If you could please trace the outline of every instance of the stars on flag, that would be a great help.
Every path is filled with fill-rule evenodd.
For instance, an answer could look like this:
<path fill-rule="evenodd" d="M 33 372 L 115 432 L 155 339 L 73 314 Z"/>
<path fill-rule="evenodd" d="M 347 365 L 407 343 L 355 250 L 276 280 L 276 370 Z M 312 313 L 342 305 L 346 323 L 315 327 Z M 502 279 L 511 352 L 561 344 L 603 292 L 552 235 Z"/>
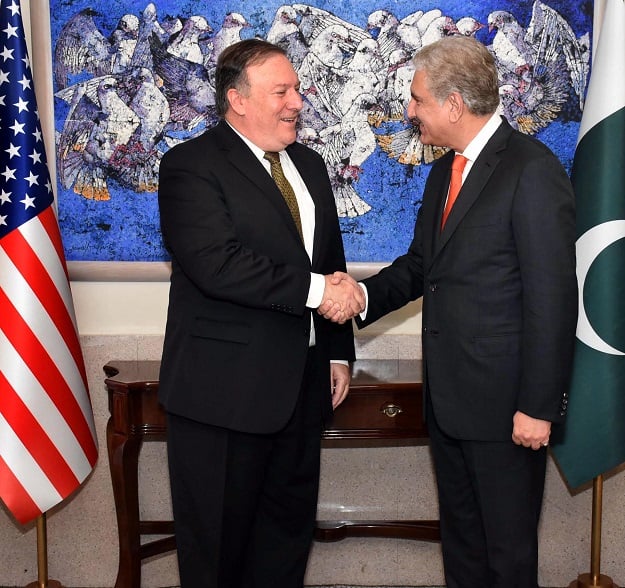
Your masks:
<path fill-rule="evenodd" d="M 19 202 L 24 204 L 25 208 L 26 209 L 31 208 L 29 207 L 35 208 L 34 201 L 35 199 L 28 196 L 28 194 L 25 194 L 25 198 Z"/>
<path fill-rule="evenodd" d="M 4 150 L 9 154 L 9 158 L 11 159 L 14 157 L 19 156 L 19 152 L 21 148 L 21 146 L 16 146 L 12 144 L 14 143 L 10 143 L 8 148 Z"/>
<path fill-rule="evenodd" d="M 46 160 L 18 0 L 0 0 L 0 155 L 0 249 L 2 260 L 0 275 L 0 398 L 1 431 L 0 456 L 0 498 L 20 523 L 25 524 L 65 499 L 84 481 L 95 465 L 98 453 L 94 422 L 88 396 L 86 374 L 75 324 L 72 300 L 66 272 L 57 270 L 65 267 L 61 238 L 52 204 L 53 194 Z"/>
<path fill-rule="evenodd" d="M 17 19 L 21 18 L 19 4 L 16 0 L 7 3 L 3 2 L 1 9 L 7 15 L 0 26 L 0 131 L 5 138 L 4 144 L 0 149 L 0 238 L 35 216 L 52 203 L 53 197 L 52 187 L 47 166 L 35 96 L 33 89 L 32 76 L 24 38 L 18 34 L 21 26 Z"/>
<path fill-rule="evenodd" d="M 20 13 L 20 5 L 13 0 L 11 4 L 6 8 L 11 11 L 11 15 L 14 16 Z"/>

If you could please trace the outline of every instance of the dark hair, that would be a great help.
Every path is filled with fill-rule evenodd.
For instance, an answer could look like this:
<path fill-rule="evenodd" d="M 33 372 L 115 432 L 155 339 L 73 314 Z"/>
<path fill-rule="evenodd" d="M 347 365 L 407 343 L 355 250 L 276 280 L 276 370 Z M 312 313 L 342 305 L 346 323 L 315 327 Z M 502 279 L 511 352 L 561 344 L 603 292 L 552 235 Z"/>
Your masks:
<path fill-rule="evenodd" d="M 425 70 L 429 92 L 441 103 L 453 92 L 458 92 L 462 97 L 470 112 L 479 116 L 495 113 L 499 103 L 498 75 L 494 59 L 490 52 L 483 44 L 471 37 L 459 36 L 450 36 L 423 47 L 413 59 L 416 70 Z"/>
<path fill-rule="evenodd" d="M 228 91 L 233 88 L 243 92 L 249 90 L 249 84 L 247 76 L 247 67 L 262 63 L 271 56 L 278 54 L 287 56 L 286 51 L 278 46 L 258 38 L 253 38 L 240 41 L 226 48 L 218 57 L 215 74 L 215 91 L 216 107 L 218 116 L 223 118 L 229 107 L 227 96 Z"/>

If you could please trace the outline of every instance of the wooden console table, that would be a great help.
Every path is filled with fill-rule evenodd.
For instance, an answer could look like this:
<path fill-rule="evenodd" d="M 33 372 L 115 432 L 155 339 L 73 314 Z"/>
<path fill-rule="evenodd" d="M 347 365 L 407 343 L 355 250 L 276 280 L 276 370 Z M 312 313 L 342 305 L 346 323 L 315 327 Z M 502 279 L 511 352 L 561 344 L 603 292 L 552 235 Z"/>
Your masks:
<path fill-rule="evenodd" d="M 142 559 L 176 549 L 173 521 L 140 520 L 138 488 L 138 460 L 143 441 L 166 441 L 166 418 L 157 398 L 160 361 L 110 361 L 104 368 L 109 399 L 110 418 L 107 425 L 107 444 L 119 534 L 119 565 L 115 588 L 140 588 Z M 421 366 L 419 362 L 406 360 L 359 360 L 354 365 L 350 393 L 344 403 L 336 410 L 333 420 L 324 433 L 324 446 L 362 446 L 422 444 L 428 436 L 423 424 L 422 403 Z M 440 537 L 438 520 L 399 520 L 393 521 L 343 520 L 339 521 L 318 521 L 314 536 L 317 541 L 334 541 L 349 537 L 391 537 L 437 541 Z M 141 537 L 151 535 L 163 535 L 160 539 L 142 542 Z"/>

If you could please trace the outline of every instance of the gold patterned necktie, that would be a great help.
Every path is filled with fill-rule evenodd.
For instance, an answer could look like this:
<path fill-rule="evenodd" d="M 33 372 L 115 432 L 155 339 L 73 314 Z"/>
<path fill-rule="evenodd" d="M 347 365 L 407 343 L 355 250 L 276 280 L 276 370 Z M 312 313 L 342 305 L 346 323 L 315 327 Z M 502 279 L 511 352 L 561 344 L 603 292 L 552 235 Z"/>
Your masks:
<path fill-rule="evenodd" d="M 451 177 L 449 191 L 446 205 L 442 216 L 441 229 L 442 230 L 446 222 L 448 216 L 456 200 L 462 185 L 462 175 L 468 159 L 462 155 L 456 154 L 452 163 L 451 170 Z"/>
<path fill-rule="evenodd" d="M 279 153 L 275 152 L 266 152 L 263 157 L 270 162 L 270 166 L 271 174 L 279 189 L 282 194 L 287 205 L 290 211 L 298 231 L 303 242 L 303 235 L 302 226 L 299 208 L 293 188 L 285 176 L 281 165 Z"/>

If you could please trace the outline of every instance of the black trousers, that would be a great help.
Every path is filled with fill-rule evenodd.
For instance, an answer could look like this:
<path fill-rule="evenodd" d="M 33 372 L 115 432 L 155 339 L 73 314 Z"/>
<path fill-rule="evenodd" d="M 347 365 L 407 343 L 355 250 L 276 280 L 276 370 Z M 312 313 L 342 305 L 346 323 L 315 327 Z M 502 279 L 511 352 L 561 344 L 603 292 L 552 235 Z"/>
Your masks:
<path fill-rule="evenodd" d="M 302 588 L 315 523 L 318 491 L 323 399 L 319 398 L 319 385 L 310 385 L 314 378 L 314 349 L 311 349 L 298 401 L 293 415 L 283 430 L 271 435 L 248 434 L 201 423 L 174 415 L 168 414 L 168 454 L 181 588 Z"/>
<path fill-rule="evenodd" d="M 538 550 L 537 530 L 542 503 L 546 466 L 546 447 L 536 451 L 516 445 L 512 442 L 488 442 L 452 439 L 440 429 L 432 412 L 431 403 L 428 398 L 427 423 L 438 489 L 443 559 L 447 588 L 537 588 Z"/>

